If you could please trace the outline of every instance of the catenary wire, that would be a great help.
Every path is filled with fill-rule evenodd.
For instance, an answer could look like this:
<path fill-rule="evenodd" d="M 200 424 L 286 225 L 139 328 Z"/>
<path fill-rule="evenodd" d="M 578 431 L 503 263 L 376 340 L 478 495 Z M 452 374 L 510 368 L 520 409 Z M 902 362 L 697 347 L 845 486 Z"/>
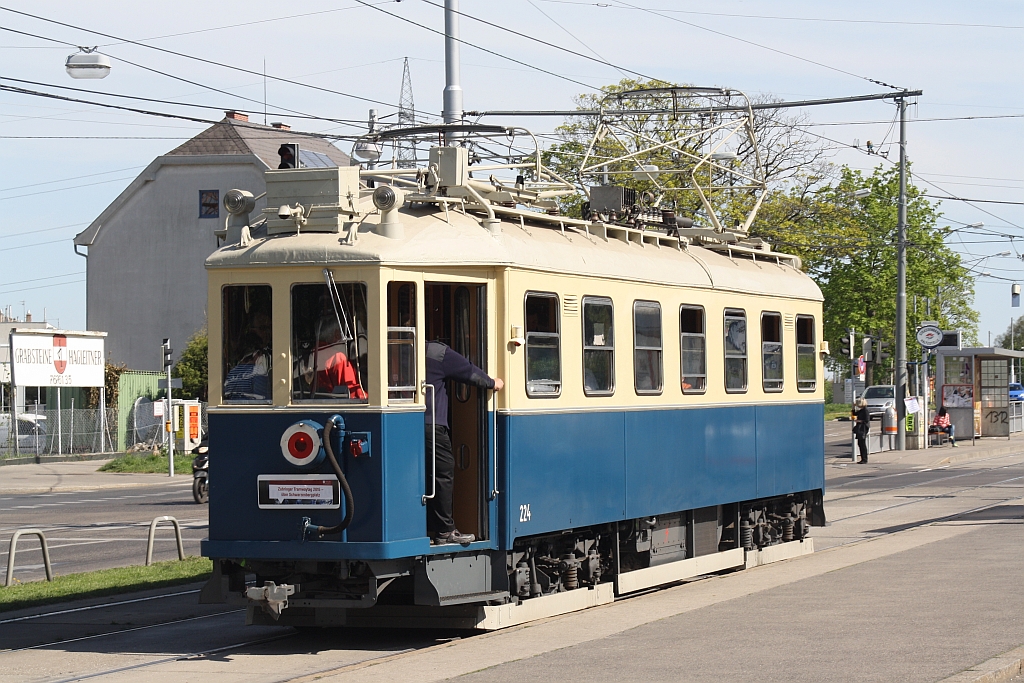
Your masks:
<path fill-rule="evenodd" d="M 521 32 L 461 11 L 454 10 L 456 14 L 466 18 L 520 37 L 575 56 L 613 68 L 622 73 L 624 71 L 648 80 L 660 80 L 653 77 L 612 63 L 600 56 L 593 57 Z M 552 19 L 545 13 L 535 6 L 541 13 L 578 42 L 583 43 L 566 29 Z M 425 3 L 441 9 L 445 9 L 444 5 L 430 0 L 421 0 Z M 587 49 L 593 50 L 584 44 Z"/>
<path fill-rule="evenodd" d="M 215 66 L 298 86 L 397 109 L 398 105 L 349 93 L 259 72 L 254 70 L 227 64 L 144 43 L 119 36 L 37 15 L 3 6 L 0 6 L 0 10 L 42 21 L 108 38 L 114 40 Z M 362 5 L 382 11 L 380 7 L 361 0 L 356 0 Z M 53 42 L 61 42 L 67 45 L 74 45 L 65 41 L 58 41 Z"/>
<path fill-rule="evenodd" d="M 631 4 L 622 0 L 616 0 L 617 4 L 633 9 L 642 11 L 695 28 L 789 57 L 872 83 L 895 90 L 903 90 L 903 88 L 830 65 L 749 40 L 735 36 L 691 22 L 653 10 Z"/>
<path fill-rule="evenodd" d="M 527 2 L 556 26 L 589 51 L 601 60 L 609 64 L 608 60 L 573 33 L 566 28 L 531 0 L 526 0 Z M 627 71 L 617 66 L 613 66 L 624 78 L 628 76 Z"/>
<path fill-rule="evenodd" d="M 569 77 L 494 51 L 482 46 L 472 43 L 461 38 L 454 38 L 460 43 L 492 55 L 527 67 L 534 70 L 581 86 L 599 92 L 600 88 Z M 399 20 L 438 35 L 447 37 L 445 32 L 407 18 L 384 9 L 378 6 L 372 5 L 364 0 L 354 0 L 357 2 Z"/>
<path fill-rule="evenodd" d="M 693 10 L 667 9 L 655 8 L 659 11 L 673 13 L 732 18 L 743 18 L 788 21 L 888 25 L 930 26 L 968 28 L 983 28 L 1017 30 L 1024 29 L 1024 26 L 1013 25 L 985 24 L 954 22 L 905 21 L 895 20 L 819 18 L 809 17 L 793 17 L 769 15 L 759 15 L 697 11 Z M 541 2 L 622 9 L 613 5 L 601 2 L 582 2 L 578 0 L 537 0 Z"/>

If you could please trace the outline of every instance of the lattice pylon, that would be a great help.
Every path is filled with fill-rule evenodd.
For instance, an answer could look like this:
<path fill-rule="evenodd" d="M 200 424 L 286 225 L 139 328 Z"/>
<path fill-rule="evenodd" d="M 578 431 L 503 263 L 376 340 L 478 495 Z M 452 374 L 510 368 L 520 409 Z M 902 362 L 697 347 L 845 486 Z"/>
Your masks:
<path fill-rule="evenodd" d="M 415 110 L 408 58 L 405 58 L 404 63 L 398 117 L 400 127 L 415 126 Z M 398 167 L 403 168 L 412 168 L 416 166 L 417 151 L 415 142 L 410 139 L 406 139 L 399 142 L 397 151 Z"/>

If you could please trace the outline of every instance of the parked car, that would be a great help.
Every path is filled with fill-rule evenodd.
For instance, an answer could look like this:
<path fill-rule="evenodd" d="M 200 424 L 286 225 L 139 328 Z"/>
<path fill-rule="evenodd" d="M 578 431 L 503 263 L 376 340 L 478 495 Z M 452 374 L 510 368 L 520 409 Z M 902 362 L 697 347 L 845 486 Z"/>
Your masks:
<path fill-rule="evenodd" d="M 866 388 L 862 397 L 867 401 L 867 409 L 871 419 L 881 418 L 887 406 L 891 405 L 895 405 L 895 385 L 874 385 Z"/>
<path fill-rule="evenodd" d="M 23 414 L 18 416 L 17 422 L 18 442 L 18 449 L 25 453 L 34 453 L 38 441 L 40 450 L 46 449 L 48 443 L 47 438 L 46 421 L 46 415 Z M 9 414 L 0 414 L 0 448 L 9 448 L 13 450 L 14 443 L 11 438 L 10 429 L 11 418 Z"/>
<path fill-rule="evenodd" d="M 1014 401 L 1020 401 L 1024 400 L 1024 386 L 1020 383 L 1009 383 L 1009 400 Z"/>

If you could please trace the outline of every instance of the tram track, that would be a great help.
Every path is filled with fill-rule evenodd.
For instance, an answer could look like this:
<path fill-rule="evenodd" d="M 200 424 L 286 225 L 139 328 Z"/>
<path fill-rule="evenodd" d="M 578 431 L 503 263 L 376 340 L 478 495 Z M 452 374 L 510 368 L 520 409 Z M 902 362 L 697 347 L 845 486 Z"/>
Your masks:
<path fill-rule="evenodd" d="M 1018 462 L 999 466 L 967 471 L 953 470 L 959 473 L 942 477 L 930 478 L 925 480 L 887 488 L 873 488 L 868 491 L 843 496 L 839 496 L 825 499 L 827 503 L 838 503 L 873 495 L 878 495 L 928 485 L 965 477 L 976 476 L 991 472 L 1014 467 L 1024 467 L 1024 463 Z M 929 469 L 923 470 L 917 470 L 913 472 L 860 480 L 856 482 L 847 482 L 847 484 L 831 487 L 826 490 L 832 490 L 852 483 L 866 484 L 888 476 L 903 476 L 907 474 L 917 474 L 929 471 L 936 471 L 943 468 Z"/>

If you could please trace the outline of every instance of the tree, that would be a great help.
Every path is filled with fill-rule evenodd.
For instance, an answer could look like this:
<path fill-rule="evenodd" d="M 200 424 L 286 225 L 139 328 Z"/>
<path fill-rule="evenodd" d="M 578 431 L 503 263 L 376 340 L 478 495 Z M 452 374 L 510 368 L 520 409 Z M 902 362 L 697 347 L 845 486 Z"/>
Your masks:
<path fill-rule="evenodd" d="M 204 402 L 208 400 L 208 341 L 207 330 L 203 328 L 195 333 L 188 341 L 178 361 L 172 369 L 172 376 L 182 378 L 182 390 L 175 390 L 175 398 L 195 398 Z"/>
<path fill-rule="evenodd" d="M 892 345 L 895 339 L 897 214 L 899 181 L 897 168 L 877 167 L 869 177 L 843 166 L 836 180 L 814 188 L 795 187 L 786 193 L 776 193 L 764 202 L 752 232 L 788 252 L 801 256 L 805 270 L 820 285 L 824 298 L 824 335 L 834 350 L 839 348 L 839 340 L 851 326 L 859 333 L 871 332 Z M 958 255 L 943 242 L 952 229 L 939 226 L 939 211 L 914 185 L 907 184 L 907 229 L 908 359 L 917 358 L 921 352 L 912 332 L 926 317 L 923 304 L 914 311 L 913 297 L 935 299 L 941 291 L 941 305 L 933 306 L 931 318 L 946 329 L 961 328 L 968 342 L 976 339 L 978 315 L 971 307 L 974 294 L 974 282 Z M 846 361 L 833 355 L 833 368 L 846 368 Z M 870 189 L 868 196 L 855 198 L 855 190 Z M 893 367 L 890 358 L 884 368 Z"/>
<path fill-rule="evenodd" d="M 542 152 L 543 162 L 562 177 L 577 184 L 581 188 L 600 183 L 604 169 L 584 175 L 579 173 L 581 163 L 586 155 L 591 166 L 604 158 L 611 158 L 690 135 L 684 142 L 647 151 L 643 155 L 607 165 L 610 182 L 644 192 L 659 195 L 658 185 L 668 190 L 663 204 L 675 208 L 677 215 L 698 217 L 706 213 L 697 194 L 693 191 L 690 173 L 697 157 L 709 150 L 709 144 L 724 131 L 713 131 L 723 121 L 712 115 L 672 111 L 705 104 L 700 98 L 657 94 L 638 99 L 615 99 L 615 95 L 632 91 L 673 87 L 670 83 L 656 80 L 644 81 L 626 78 L 615 84 L 603 87 L 599 93 L 580 95 L 574 99 L 578 110 L 610 109 L 638 112 L 634 115 L 618 117 L 617 122 L 627 131 L 605 136 L 591 144 L 600 123 L 596 116 L 570 117 L 555 130 L 559 141 Z M 760 109 L 753 112 L 753 127 L 766 181 L 779 188 L 801 175 L 817 177 L 827 171 L 826 151 L 820 142 L 804 133 L 797 127 L 804 119 L 779 109 Z M 709 195 L 715 213 L 731 222 L 746 215 L 756 200 L 756 192 L 724 190 Z M 755 165 L 754 149 L 748 137 L 739 134 L 728 141 L 737 158 L 732 164 L 737 171 L 750 173 Z M 584 197 L 578 194 L 560 198 L 561 210 L 568 215 L 581 216 Z M 657 184 L 636 172 L 639 166 L 649 164 L 674 172 L 659 174 Z M 702 186 L 709 184 L 715 171 L 705 165 L 695 172 Z M 778 100 L 764 95 L 752 99 L 753 103 Z M 666 113 L 650 113 L 660 108 Z"/>

